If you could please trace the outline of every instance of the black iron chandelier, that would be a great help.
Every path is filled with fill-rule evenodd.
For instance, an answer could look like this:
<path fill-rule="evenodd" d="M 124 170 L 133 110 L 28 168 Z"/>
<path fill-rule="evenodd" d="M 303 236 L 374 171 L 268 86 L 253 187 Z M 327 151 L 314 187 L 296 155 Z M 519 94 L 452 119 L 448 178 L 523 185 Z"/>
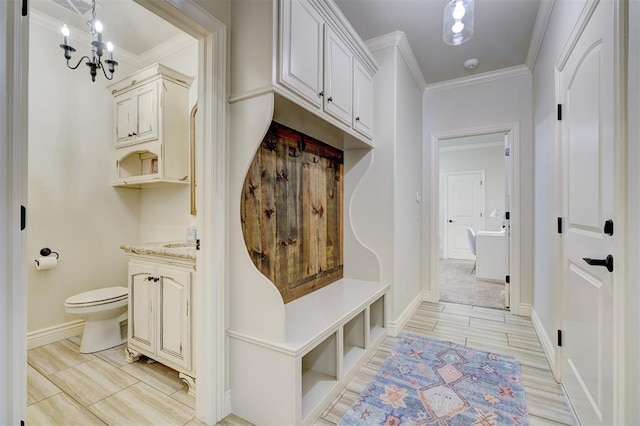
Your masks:
<path fill-rule="evenodd" d="M 91 45 L 91 56 L 82 56 L 75 66 L 70 66 L 71 54 L 77 50 L 69 44 L 70 31 L 66 24 L 62 28 L 63 42 L 60 46 L 64 51 L 64 56 L 66 59 L 68 68 L 75 70 L 86 58 L 86 64 L 90 69 L 90 75 L 94 83 L 97 74 L 97 70 L 101 69 L 104 75 L 108 80 L 112 80 L 115 68 L 119 64 L 113 58 L 113 46 L 111 42 L 104 43 L 102 40 L 102 34 L 103 26 L 101 22 L 96 19 L 95 0 L 92 0 L 92 19 L 88 21 L 89 31 L 93 38 Z M 102 57 L 105 50 L 108 50 L 108 59 L 102 61 Z M 108 69 L 109 75 L 107 75 L 105 64 Z"/>

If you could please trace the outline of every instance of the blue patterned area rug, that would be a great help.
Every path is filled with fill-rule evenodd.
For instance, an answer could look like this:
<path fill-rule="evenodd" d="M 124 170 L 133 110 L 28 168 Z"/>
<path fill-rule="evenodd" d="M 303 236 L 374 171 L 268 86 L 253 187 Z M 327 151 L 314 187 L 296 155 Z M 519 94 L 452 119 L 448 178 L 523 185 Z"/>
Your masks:
<path fill-rule="evenodd" d="M 514 357 L 477 350 L 457 344 L 405 333 L 382 365 L 372 382 L 368 384 L 338 425 L 456 425 L 480 425 L 484 426 L 503 425 L 528 425 L 527 409 L 518 360 Z"/>

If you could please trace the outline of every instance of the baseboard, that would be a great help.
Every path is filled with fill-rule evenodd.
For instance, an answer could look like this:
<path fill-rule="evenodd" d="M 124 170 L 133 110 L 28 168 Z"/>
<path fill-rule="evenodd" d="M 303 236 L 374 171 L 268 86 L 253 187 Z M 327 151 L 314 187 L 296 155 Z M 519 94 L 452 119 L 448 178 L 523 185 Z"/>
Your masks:
<path fill-rule="evenodd" d="M 555 346 L 542 324 L 542 323 L 535 310 L 536 309 L 531 309 L 531 320 L 542 346 L 550 366 L 551 370 L 555 376 L 556 368 L 556 353 Z"/>
<path fill-rule="evenodd" d="M 225 391 L 224 410 L 224 415 L 225 417 L 232 413 L 231 391 L 231 390 L 229 389 Z"/>
<path fill-rule="evenodd" d="M 84 330 L 85 321 L 81 320 L 75 320 L 70 322 L 59 325 L 38 330 L 27 333 L 27 350 L 31 349 L 52 343 L 82 334 Z"/>
<path fill-rule="evenodd" d="M 422 291 L 422 301 L 436 303 L 438 303 L 432 300 L 432 294 L 430 290 L 428 291 L 424 290 L 426 291 Z"/>
<path fill-rule="evenodd" d="M 532 307 L 530 304 L 525 303 L 521 303 L 519 306 L 519 310 L 518 315 L 527 317 L 531 317 Z"/>
<path fill-rule="evenodd" d="M 397 320 L 393 321 L 389 321 L 387 324 L 388 330 L 388 334 L 393 337 L 398 336 L 410 318 L 423 300 L 423 296 L 420 292 L 410 303 L 402 313 Z"/>

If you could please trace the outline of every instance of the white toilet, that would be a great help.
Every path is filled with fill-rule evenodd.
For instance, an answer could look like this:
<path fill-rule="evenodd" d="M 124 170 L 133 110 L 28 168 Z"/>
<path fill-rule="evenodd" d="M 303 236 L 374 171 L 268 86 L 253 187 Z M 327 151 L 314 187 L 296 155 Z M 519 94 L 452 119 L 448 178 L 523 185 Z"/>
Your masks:
<path fill-rule="evenodd" d="M 69 297 L 65 302 L 65 312 L 77 316 L 86 321 L 80 349 L 80 353 L 92 353 L 114 347 L 126 342 L 127 338 L 122 336 L 120 323 L 127 319 L 128 287 L 115 286 L 85 292 Z"/>

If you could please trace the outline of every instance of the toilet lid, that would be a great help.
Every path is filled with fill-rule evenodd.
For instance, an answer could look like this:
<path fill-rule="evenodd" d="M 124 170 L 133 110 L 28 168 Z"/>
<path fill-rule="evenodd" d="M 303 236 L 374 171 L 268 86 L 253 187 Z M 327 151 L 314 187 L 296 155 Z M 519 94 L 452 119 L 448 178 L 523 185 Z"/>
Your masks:
<path fill-rule="evenodd" d="M 70 305 L 79 305 L 96 304 L 119 301 L 128 297 L 128 287 L 115 286 L 114 287 L 110 287 L 93 290 L 81 293 L 70 297 L 66 299 L 65 304 Z"/>

